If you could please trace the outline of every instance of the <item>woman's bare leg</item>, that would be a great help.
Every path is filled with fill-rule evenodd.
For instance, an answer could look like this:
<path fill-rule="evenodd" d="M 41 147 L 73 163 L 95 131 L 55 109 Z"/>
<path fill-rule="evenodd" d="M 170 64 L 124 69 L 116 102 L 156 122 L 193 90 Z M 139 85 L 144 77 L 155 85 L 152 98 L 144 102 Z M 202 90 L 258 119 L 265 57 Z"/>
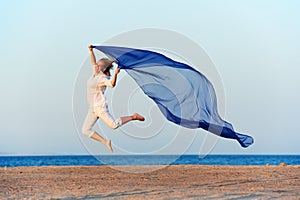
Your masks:
<path fill-rule="evenodd" d="M 134 115 L 129 116 L 125 116 L 121 117 L 122 125 L 130 121 L 135 120 L 144 121 L 145 119 L 145 118 L 137 113 L 132 114 Z"/>
<path fill-rule="evenodd" d="M 91 135 L 90 139 L 91 138 L 102 143 L 108 148 L 110 152 L 113 152 L 113 150 L 111 146 L 111 140 L 107 140 L 105 139 L 96 132 L 95 132 Z"/>

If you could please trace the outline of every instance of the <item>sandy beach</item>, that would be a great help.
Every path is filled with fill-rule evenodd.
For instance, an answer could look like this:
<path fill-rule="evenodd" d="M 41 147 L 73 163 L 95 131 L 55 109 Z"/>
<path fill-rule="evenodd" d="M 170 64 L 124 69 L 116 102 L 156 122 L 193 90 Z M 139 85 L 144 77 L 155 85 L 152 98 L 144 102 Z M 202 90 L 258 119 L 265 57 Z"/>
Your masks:
<path fill-rule="evenodd" d="M 300 199 L 300 166 L 214 166 L 192 165 L 176 165 L 166 167 L 159 170 L 148 173 L 128 173 L 113 169 L 108 166 L 66 167 L 24 167 L 0 168 L 0 199 L 98 199 L 102 198 L 113 199 L 223 199 L 271 199 L 275 198 L 286 199 Z M 123 169 L 130 168 L 137 171 L 142 168 L 154 166 L 124 166 Z"/>

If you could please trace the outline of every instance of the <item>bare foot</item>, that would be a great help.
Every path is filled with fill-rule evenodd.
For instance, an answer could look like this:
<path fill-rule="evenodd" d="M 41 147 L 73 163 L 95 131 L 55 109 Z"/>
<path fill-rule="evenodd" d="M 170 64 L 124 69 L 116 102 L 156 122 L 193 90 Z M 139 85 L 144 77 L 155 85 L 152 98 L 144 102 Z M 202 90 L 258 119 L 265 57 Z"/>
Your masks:
<path fill-rule="evenodd" d="M 106 140 L 105 145 L 111 153 L 112 151 L 113 153 L 113 150 L 111 146 L 111 140 Z"/>
<path fill-rule="evenodd" d="M 134 121 L 135 120 L 144 121 L 145 119 L 145 118 L 137 113 L 134 113 L 133 116 Z"/>

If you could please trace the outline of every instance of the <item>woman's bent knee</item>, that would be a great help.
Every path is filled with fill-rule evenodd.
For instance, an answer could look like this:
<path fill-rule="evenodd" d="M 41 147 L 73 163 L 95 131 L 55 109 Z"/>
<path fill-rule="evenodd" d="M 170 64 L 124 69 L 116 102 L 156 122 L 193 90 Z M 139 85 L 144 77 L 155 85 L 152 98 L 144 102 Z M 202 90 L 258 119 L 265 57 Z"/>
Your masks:
<path fill-rule="evenodd" d="M 113 123 L 109 125 L 110 128 L 114 130 L 118 128 L 120 126 L 118 124 L 114 123 Z"/>
<path fill-rule="evenodd" d="M 82 129 L 82 134 L 90 138 L 93 134 L 94 132 L 90 130 Z"/>
<path fill-rule="evenodd" d="M 114 121 L 112 121 L 114 122 L 110 124 L 109 127 L 114 130 L 116 129 L 122 125 L 122 122 L 120 118 L 118 119 Z"/>

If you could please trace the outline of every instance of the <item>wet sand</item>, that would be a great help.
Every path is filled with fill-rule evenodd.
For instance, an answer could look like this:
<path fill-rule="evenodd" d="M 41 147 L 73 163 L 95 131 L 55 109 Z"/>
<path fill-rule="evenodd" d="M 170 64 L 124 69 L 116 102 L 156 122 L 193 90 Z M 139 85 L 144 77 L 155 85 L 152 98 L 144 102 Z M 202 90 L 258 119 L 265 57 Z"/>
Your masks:
<path fill-rule="evenodd" d="M 179 165 L 175 166 L 169 166 L 156 171 L 145 173 L 129 173 L 113 169 L 108 166 L 67 167 L 26 167 L 0 168 L 0 199 L 98 199 L 102 198 L 113 199 L 206 199 L 272 199 L 276 198 L 285 199 L 300 199 L 300 166 L 216 166 L 194 165 Z M 152 167 L 154 166 L 125 166 L 120 168 L 128 172 L 128 169 L 137 171 L 142 168 Z"/>

